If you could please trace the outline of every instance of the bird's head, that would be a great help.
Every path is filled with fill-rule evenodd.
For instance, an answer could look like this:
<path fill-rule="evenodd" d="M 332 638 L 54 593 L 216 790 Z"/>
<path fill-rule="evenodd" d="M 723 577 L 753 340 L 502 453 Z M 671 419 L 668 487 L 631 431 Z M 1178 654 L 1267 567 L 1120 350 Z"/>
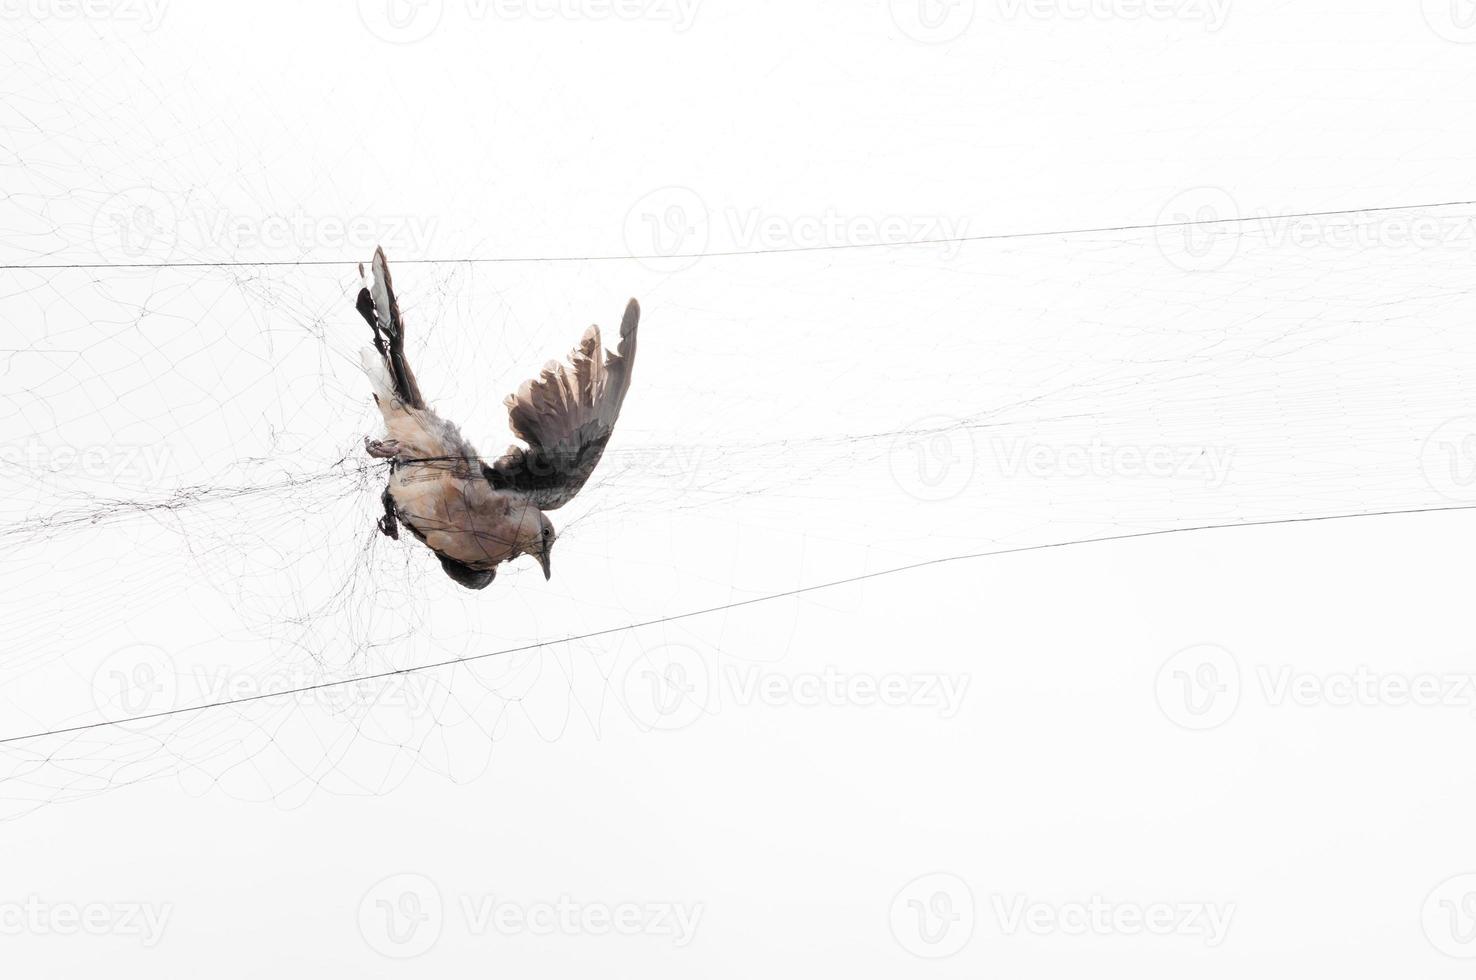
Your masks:
<path fill-rule="evenodd" d="M 537 558 L 543 570 L 546 580 L 551 579 L 551 552 L 557 537 L 556 531 L 547 515 L 538 511 L 539 537 L 537 549 L 530 552 Z"/>
<path fill-rule="evenodd" d="M 548 516 L 528 500 L 514 505 L 512 517 L 514 541 L 509 558 L 514 559 L 523 555 L 533 556 L 543 569 L 546 579 L 551 578 L 551 551 L 556 538 L 556 532 Z"/>

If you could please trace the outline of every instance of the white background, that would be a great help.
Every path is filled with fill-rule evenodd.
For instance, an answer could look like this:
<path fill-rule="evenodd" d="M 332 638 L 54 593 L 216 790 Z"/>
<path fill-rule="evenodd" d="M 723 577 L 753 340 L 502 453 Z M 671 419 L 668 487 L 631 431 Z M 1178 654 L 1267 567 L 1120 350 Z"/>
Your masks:
<path fill-rule="evenodd" d="M 1476 501 L 1475 209 L 1472 176 L 1476 11 L 1469 4 L 1135 0 L 813 2 L 256 3 L 0 0 L 0 266 L 0 297 L 6 636 L 0 708 L 0 965 L 12 976 L 584 976 L 1022 976 L 1467 975 L 1476 952 L 1472 649 L 1468 544 Z M 611 328 L 629 295 L 646 308 L 635 386 L 599 477 L 563 512 L 553 581 L 515 564 L 482 594 L 459 591 L 417 544 L 373 535 L 382 472 L 359 449 L 378 424 L 355 360 L 368 336 L 351 307 L 359 262 L 381 241 L 390 254 L 423 387 L 486 453 L 505 445 L 500 398 L 594 321 Z M 299 689 L 401 668 L 391 681 Z M 1060 545 L 897 571 L 933 559 Z"/>

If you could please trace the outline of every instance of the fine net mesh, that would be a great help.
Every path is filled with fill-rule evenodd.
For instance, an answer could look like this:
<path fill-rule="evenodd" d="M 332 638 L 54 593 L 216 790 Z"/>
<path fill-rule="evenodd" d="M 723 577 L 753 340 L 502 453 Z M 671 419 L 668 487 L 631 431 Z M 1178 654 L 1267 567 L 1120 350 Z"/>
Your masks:
<path fill-rule="evenodd" d="M 3 582 L 11 610 L 5 663 L 4 799 L 13 811 L 154 778 L 291 806 L 316 791 L 381 793 L 419 767 L 464 780 L 485 769 L 504 736 L 664 724 L 666 710 L 642 679 L 694 650 L 768 660 L 782 657 L 798 606 L 826 601 L 818 592 L 663 623 L 659 620 L 940 557 L 1136 532 L 1453 505 L 1465 487 L 1465 445 L 1449 428 L 1466 404 L 1472 349 L 1469 251 L 1374 252 L 1278 244 L 1244 227 L 1232 262 L 1214 274 L 1179 270 L 1164 254 L 1177 243 L 1153 231 L 927 247 L 706 259 L 674 274 L 630 263 L 404 264 L 398 277 L 415 365 L 430 399 L 488 454 L 507 444 L 501 396 L 578 335 L 581 308 L 610 323 L 627 291 L 642 296 L 647 312 L 636 384 L 607 459 L 578 500 L 554 516 L 562 531 L 553 584 L 515 564 L 485 594 L 460 591 L 422 547 L 375 533 L 384 468 L 361 451 L 379 424 L 355 359 L 367 332 L 352 310 L 357 270 L 344 267 L 7 270 L 0 311 L 11 332 L 0 411 L 14 442 L 4 473 Z M 23 736 L 102 721 L 115 723 L 31 739 Z"/>
<path fill-rule="evenodd" d="M 147 74 L 106 56 L 108 36 L 62 42 L 47 27 L 7 41 L 0 119 L 7 247 L 0 267 L 1 583 L 8 614 L 0 681 L 0 817 L 153 779 L 290 808 L 319 794 L 383 794 L 419 771 L 472 780 L 512 741 L 677 727 L 719 708 L 703 682 L 712 657 L 779 664 L 816 616 L 863 615 L 856 586 L 799 591 L 942 558 L 1156 531 L 1476 504 L 1476 422 L 1468 418 L 1475 349 L 1472 208 L 1432 207 L 1308 219 L 1226 221 L 1212 194 L 1165 214 L 1160 227 L 978 241 L 676 259 L 575 259 L 570 244 L 509 262 L 466 261 L 505 253 L 465 235 L 427 240 L 416 218 L 377 215 L 319 159 L 311 187 L 283 190 L 283 160 L 254 157 L 234 134 L 267 111 L 244 97 L 223 115 L 201 79 L 158 64 Z M 610 334 L 631 295 L 646 309 L 634 385 L 606 458 L 578 499 L 553 516 L 561 534 L 550 584 L 529 561 L 505 567 L 487 592 L 461 591 L 420 544 L 376 534 L 385 467 L 362 452 L 381 424 L 356 363 L 369 333 L 353 309 L 357 269 L 384 242 L 408 325 L 408 351 L 429 400 L 489 456 L 509 445 L 501 399 L 596 321 Z M 626 238 L 631 253 L 690 251 L 680 196 Z M 348 223 L 297 249 L 293 228 L 303 198 Z M 271 235 L 287 236 L 264 264 L 252 264 Z M 319 151 L 307 124 L 285 136 Z M 273 220 L 234 231 L 239 214 Z"/>

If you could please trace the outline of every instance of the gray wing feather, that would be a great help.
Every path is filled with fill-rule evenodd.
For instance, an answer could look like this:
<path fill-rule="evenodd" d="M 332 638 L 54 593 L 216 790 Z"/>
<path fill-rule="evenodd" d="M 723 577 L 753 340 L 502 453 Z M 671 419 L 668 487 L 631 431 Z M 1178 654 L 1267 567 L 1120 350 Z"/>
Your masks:
<path fill-rule="evenodd" d="M 523 383 L 516 393 L 505 398 L 513 433 L 528 444 L 526 449 L 514 446 L 485 473 L 498 489 L 511 489 L 530 494 L 540 509 L 549 510 L 563 506 L 577 494 L 595 469 L 612 434 L 631 381 L 636 349 L 640 307 L 631 299 L 621 324 L 619 345 L 614 353 L 605 352 L 597 325 L 589 327 L 565 364 L 550 360 L 537 378 Z"/>

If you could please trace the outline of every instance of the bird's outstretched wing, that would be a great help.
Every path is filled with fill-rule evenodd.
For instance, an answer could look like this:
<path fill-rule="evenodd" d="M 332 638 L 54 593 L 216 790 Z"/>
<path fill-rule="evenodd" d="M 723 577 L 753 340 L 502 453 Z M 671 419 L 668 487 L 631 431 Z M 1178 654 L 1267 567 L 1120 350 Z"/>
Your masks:
<path fill-rule="evenodd" d="M 617 350 L 613 354 L 605 352 L 598 327 L 589 327 L 566 363 L 548 362 L 538 378 L 523 383 L 516 393 L 505 398 L 513 433 L 528 444 L 527 449 L 515 446 L 483 472 L 495 488 L 527 493 L 542 511 L 562 507 L 577 494 L 595 469 L 611 436 L 630 384 L 635 355 L 640 308 L 633 299 L 624 313 Z"/>

